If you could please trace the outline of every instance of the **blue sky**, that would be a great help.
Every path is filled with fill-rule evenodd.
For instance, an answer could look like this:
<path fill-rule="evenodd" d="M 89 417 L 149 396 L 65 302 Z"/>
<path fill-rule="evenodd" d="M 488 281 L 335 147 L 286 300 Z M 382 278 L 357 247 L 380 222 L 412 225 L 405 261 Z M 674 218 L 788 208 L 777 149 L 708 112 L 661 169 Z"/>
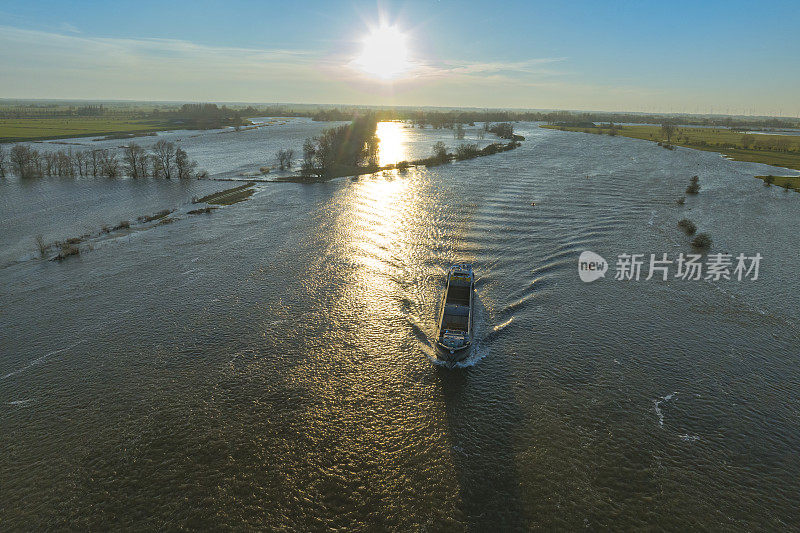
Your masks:
<path fill-rule="evenodd" d="M 11 0 L 0 5 L 0 97 L 285 102 L 620 110 L 664 112 L 701 112 L 800 115 L 800 39 L 800 8 L 790 2 L 489 2 L 243 2 L 153 2 L 19 2 Z M 359 54 L 362 39 L 381 18 L 406 33 L 414 68 L 401 78 L 389 81 L 377 80 L 353 70 L 352 61 Z"/>

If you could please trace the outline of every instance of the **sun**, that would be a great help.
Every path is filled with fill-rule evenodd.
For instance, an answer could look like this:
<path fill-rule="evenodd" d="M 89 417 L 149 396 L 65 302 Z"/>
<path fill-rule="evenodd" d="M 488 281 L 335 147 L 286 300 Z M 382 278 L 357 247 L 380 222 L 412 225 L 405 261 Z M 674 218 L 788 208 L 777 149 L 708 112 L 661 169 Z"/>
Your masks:
<path fill-rule="evenodd" d="M 411 65 L 408 55 L 407 36 L 395 26 L 381 25 L 370 32 L 363 40 L 363 49 L 361 53 L 354 61 L 354 65 L 365 73 L 383 80 L 395 79 L 410 70 Z"/>

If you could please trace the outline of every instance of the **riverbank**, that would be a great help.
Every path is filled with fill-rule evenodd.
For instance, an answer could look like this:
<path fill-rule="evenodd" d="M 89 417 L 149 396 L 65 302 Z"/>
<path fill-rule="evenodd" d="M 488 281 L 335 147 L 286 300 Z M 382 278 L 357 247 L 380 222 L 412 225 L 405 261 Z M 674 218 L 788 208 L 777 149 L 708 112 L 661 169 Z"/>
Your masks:
<path fill-rule="evenodd" d="M 668 144 L 661 126 L 649 125 L 614 125 L 612 129 L 607 126 L 578 126 L 542 125 L 543 128 L 585 133 L 616 135 L 706 151 L 718 152 L 733 160 L 761 163 L 800 171 L 800 136 L 788 135 L 753 135 L 727 129 L 676 127 Z"/>
<path fill-rule="evenodd" d="M 800 192 L 800 176 L 785 176 L 763 175 L 759 175 L 754 178 L 762 179 L 767 186 L 772 185 L 779 187 L 790 189 Z"/>

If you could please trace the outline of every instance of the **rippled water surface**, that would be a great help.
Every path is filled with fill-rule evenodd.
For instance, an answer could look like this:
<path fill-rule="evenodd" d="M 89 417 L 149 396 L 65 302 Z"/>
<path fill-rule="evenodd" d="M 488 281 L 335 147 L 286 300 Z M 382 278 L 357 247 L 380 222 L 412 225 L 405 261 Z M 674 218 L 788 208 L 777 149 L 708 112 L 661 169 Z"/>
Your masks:
<path fill-rule="evenodd" d="M 188 204 L 191 196 L 227 186 L 213 181 L 182 184 L 46 180 L 32 184 L 1 182 L 4 259 L 0 279 L 0 523 L 9 528 L 220 528 L 227 527 L 465 530 L 551 528 L 785 529 L 798 523 L 800 419 L 800 295 L 796 272 L 799 194 L 762 186 L 752 175 L 779 171 L 762 165 L 726 161 L 717 154 L 682 149 L 666 151 L 649 142 L 538 129 L 533 123 L 516 125 L 527 141 L 511 152 L 446 165 L 311 184 L 260 183 L 251 199 L 202 216 L 179 215 L 174 223 L 136 231 L 57 264 L 33 258 L 33 238 L 40 224 L 58 239 L 127 217 Z M 619 253 L 691 252 L 675 223 L 686 216 L 714 237 L 714 251 L 764 255 L 759 281 L 721 282 L 578 280 L 577 256 L 588 249 L 614 261 Z M 477 275 L 476 344 L 467 362 L 452 370 L 433 363 L 432 341 L 445 270 L 452 261 L 472 261 Z M 215 175 L 227 176 L 255 169 L 279 147 L 294 146 L 326 125 L 292 121 L 282 126 L 183 141 L 188 152 Z M 411 130 L 390 124 L 381 158 L 421 158 L 437 139 L 454 146 L 453 133 Z M 700 175 L 701 193 L 681 206 L 675 204 L 693 174 Z M 34 217 L 23 206 L 40 206 Z"/>

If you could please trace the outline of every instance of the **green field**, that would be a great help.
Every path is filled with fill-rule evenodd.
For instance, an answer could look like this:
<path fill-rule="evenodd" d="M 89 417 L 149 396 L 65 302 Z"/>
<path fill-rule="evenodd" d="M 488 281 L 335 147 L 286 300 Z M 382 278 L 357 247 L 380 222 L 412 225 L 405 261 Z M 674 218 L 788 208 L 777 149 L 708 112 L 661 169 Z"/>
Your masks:
<path fill-rule="evenodd" d="M 770 184 L 781 188 L 787 187 L 799 192 L 800 192 L 800 176 L 762 176 L 760 175 L 755 177 L 764 181 L 766 184 Z"/>
<path fill-rule="evenodd" d="M 255 192 L 252 187 L 256 184 L 253 182 L 249 182 L 244 185 L 210 194 L 198 199 L 192 201 L 195 203 L 204 203 L 216 205 L 222 205 L 226 206 L 246 200 L 248 198 Z"/>
<path fill-rule="evenodd" d="M 163 120 L 109 117 L 71 117 L 67 118 L 0 118 L 0 142 L 10 142 L 91 136 L 101 136 L 113 134 L 128 133 L 136 134 L 171 129 L 177 129 L 175 125 Z"/>
<path fill-rule="evenodd" d="M 719 152 L 734 160 L 759 163 L 800 170 L 800 136 L 786 135 L 749 135 L 727 129 L 677 127 L 670 144 L 701 150 Z M 576 126 L 544 125 L 540 127 L 568 131 L 599 134 L 613 134 L 633 138 L 666 143 L 666 139 L 660 126 L 649 125 L 615 126 L 612 132 L 609 128 Z"/>

